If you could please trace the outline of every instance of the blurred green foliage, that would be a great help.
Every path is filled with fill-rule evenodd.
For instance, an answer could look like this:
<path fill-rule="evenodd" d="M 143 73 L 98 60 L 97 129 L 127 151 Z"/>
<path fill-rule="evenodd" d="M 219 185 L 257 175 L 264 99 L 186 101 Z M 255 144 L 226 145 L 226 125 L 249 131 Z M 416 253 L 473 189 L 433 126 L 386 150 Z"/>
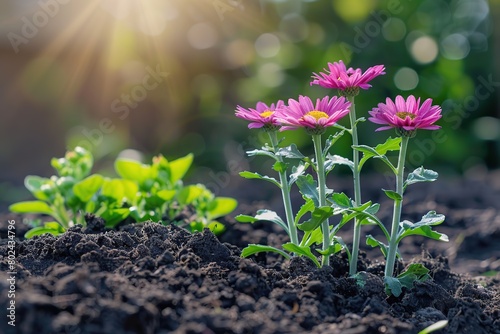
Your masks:
<path fill-rule="evenodd" d="M 471 0 L 176 0 L 167 1 L 152 0 L 145 3 L 91 0 L 87 2 L 72 2 L 60 7 L 57 14 L 15 53 L 7 42 L 0 50 L 8 65 L 0 96 L 4 100 L 5 120 L 0 126 L 0 133 L 7 138 L 16 138 L 15 144 L 1 146 L 0 164 L 20 166 L 5 171 L 0 187 L 11 194 L 9 182 L 20 185 L 25 174 L 47 174 L 46 161 L 67 145 L 68 150 L 80 145 L 90 148 L 102 170 L 112 171 L 112 158 L 129 146 L 149 157 L 162 153 L 169 158 L 194 152 L 198 169 L 188 176 L 201 182 L 212 174 L 223 172 L 235 177 L 251 163 L 258 172 L 260 161 L 250 161 L 243 152 L 259 146 L 266 140 L 258 131 L 246 129 L 247 123 L 233 116 L 236 105 L 252 108 L 259 100 L 268 103 L 304 95 L 314 98 L 337 93 L 309 85 L 312 72 L 320 72 L 330 62 L 342 60 L 350 66 L 365 69 L 376 64 L 385 64 L 387 74 L 373 80 L 371 89 L 362 92 L 355 101 L 359 117 L 389 97 L 413 95 L 431 99 L 443 106 L 444 118 L 438 122 L 443 128 L 437 136 L 423 130 L 410 144 L 409 162 L 414 168 L 424 164 L 445 174 L 466 172 L 475 167 L 497 168 L 500 164 L 499 70 L 494 61 L 500 38 L 500 33 L 493 23 L 500 15 L 499 1 Z M 374 133 L 374 126 L 367 122 L 360 125 L 360 142 L 373 146 L 385 140 L 387 133 Z M 298 130 L 286 133 L 285 145 L 295 142 L 301 149 L 311 144 L 309 138 Z M 30 11 L 13 13 L 12 17 L 26 17 L 28 21 L 43 9 L 33 0 Z M 23 20 L 10 20 L 6 32 L 22 33 Z M 350 155 L 349 140 L 344 137 L 337 146 L 336 154 Z M 10 0 L 1 5 L 8 14 L 16 8 L 16 2 Z M 32 144 L 42 137 L 45 144 L 41 150 Z M 22 164 L 27 155 L 34 161 L 29 167 Z M 368 164 L 369 168 L 384 169 L 379 164 Z"/>

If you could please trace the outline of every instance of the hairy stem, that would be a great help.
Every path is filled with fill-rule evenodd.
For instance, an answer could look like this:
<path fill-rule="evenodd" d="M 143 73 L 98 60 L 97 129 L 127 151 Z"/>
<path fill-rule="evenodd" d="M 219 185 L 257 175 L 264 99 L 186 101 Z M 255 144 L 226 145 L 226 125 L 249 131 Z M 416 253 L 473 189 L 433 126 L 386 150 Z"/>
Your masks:
<path fill-rule="evenodd" d="M 321 139 L 321 135 L 312 135 L 313 142 L 315 151 L 315 157 L 317 165 L 317 173 L 319 193 L 319 207 L 326 206 L 326 180 L 324 166 L 324 161 L 322 149 Z M 329 221 L 327 218 L 321 225 L 323 237 L 323 251 L 328 250 L 330 243 L 330 236 Z M 330 259 L 329 255 L 323 255 L 322 260 L 322 266 L 329 265 Z"/>
<path fill-rule="evenodd" d="M 286 171 L 279 172 L 279 176 L 281 187 L 282 197 L 284 205 L 286 220 L 289 232 L 290 239 L 292 243 L 298 245 L 298 239 L 297 230 L 294 223 L 294 217 L 291 203 L 289 183 L 288 182 L 288 177 Z M 269 131 L 268 133 L 275 153 L 279 150 L 278 143 L 277 135 L 276 131 Z M 283 162 L 282 156 L 277 156 L 278 162 Z"/>
<path fill-rule="evenodd" d="M 389 247 L 386 261 L 385 274 L 386 277 L 393 277 L 395 263 L 398 244 L 399 223 L 401 218 L 401 214 L 403 201 L 402 199 L 394 201 L 393 218 L 391 230 L 391 236 L 389 242 Z M 396 178 L 396 192 L 403 198 L 403 189 L 404 167 L 407 148 L 410 137 L 404 136 L 402 138 L 398 162 Z"/>

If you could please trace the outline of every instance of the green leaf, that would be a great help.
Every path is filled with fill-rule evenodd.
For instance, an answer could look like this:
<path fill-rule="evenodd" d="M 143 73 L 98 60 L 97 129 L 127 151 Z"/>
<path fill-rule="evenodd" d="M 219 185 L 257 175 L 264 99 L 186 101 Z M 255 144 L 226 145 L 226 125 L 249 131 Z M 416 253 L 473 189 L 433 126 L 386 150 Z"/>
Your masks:
<path fill-rule="evenodd" d="M 445 216 L 441 214 L 436 214 L 435 211 L 431 211 L 424 215 L 419 222 L 415 223 L 405 220 L 400 223 L 401 230 L 398 236 L 398 241 L 410 235 L 419 235 L 427 237 L 436 240 L 448 242 L 449 240 L 447 235 L 437 232 L 432 230 L 432 226 L 438 225 L 445 221 Z"/>
<path fill-rule="evenodd" d="M 386 196 L 391 199 L 395 201 L 401 201 L 403 200 L 403 196 L 394 191 L 390 190 L 388 190 L 382 189 Z"/>
<path fill-rule="evenodd" d="M 300 152 L 295 144 L 290 144 L 292 145 L 282 148 L 280 148 L 276 154 L 278 156 L 291 159 L 302 159 L 306 157 Z"/>
<path fill-rule="evenodd" d="M 404 183 L 403 187 L 405 190 L 407 186 L 415 183 L 424 182 L 432 182 L 438 179 L 438 173 L 432 170 L 424 169 L 423 167 L 419 167 L 412 172 L 408 174 L 407 179 Z"/>
<path fill-rule="evenodd" d="M 385 278 L 384 276 L 384 282 L 385 288 L 387 295 L 393 294 L 395 297 L 399 297 L 401 295 L 402 291 L 402 285 L 400 281 L 397 278 L 393 277 L 386 276 Z"/>
<path fill-rule="evenodd" d="M 41 226 L 30 229 L 28 232 L 26 232 L 24 236 L 27 240 L 33 237 L 38 235 L 42 235 L 48 233 L 57 236 L 65 232 L 65 230 L 59 223 L 55 222 L 48 222 Z"/>
<path fill-rule="evenodd" d="M 290 255 L 283 251 L 274 247 L 270 246 L 255 244 L 250 244 L 242 250 L 241 257 L 245 258 L 257 253 L 264 252 L 272 252 L 277 253 L 281 255 L 287 259 L 290 259 Z"/>
<path fill-rule="evenodd" d="M 205 186 L 199 185 L 190 185 L 183 188 L 182 189 L 179 194 L 178 199 L 179 203 L 184 205 L 191 204 L 196 200 L 202 196 L 206 190 Z"/>
<path fill-rule="evenodd" d="M 326 157 L 328 153 L 328 152 L 335 143 L 338 140 L 344 135 L 345 131 L 343 130 L 341 131 L 329 136 L 325 143 L 325 146 L 323 150 L 323 156 Z"/>
<path fill-rule="evenodd" d="M 277 161 L 273 164 L 273 170 L 279 173 L 283 173 L 285 172 L 287 168 L 287 164 L 283 162 Z"/>
<path fill-rule="evenodd" d="M 101 190 L 101 194 L 106 197 L 111 198 L 118 202 L 127 201 L 133 202 L 134 198 L 137 196 L 138 188 L 137 184 L 131 180 L 121 179 L 107 179 L 103 182 Z"/>
<path fill-rule="evenodd" d="M 99 216 L 105 220 L 105 226 L 108 227 L 113 228 L 119 223 L 126 219 L 131 213 L 130 209 L 128 208 L 117 208 L 115 209 L 108 209 L 103 211 Z"/>
<path fill-rule="evenodd" d="M 318 227 L 326 220 L 332 216 L 333 212 L 333 208 L 328 206 L 322 206 L 324 207 L 319 207 L 315 208 L 311 215 L 311 219 L 308 220 L 301 224 L 297 224 L 297 228 L 303 231 L 312 231 L 316 229 Z"/>
<path fill-rule="evenodd" d="M 177 192 L 176 190 L 175 190 L 164 189 L 157 192 L 156 191 L 156 196 L 163 200 L 164 201 L 168 201 L 172 200 L 175 196 Z"/>
<path fill-rule="evenodd" d="M 388 151 L 399 151 L 400 147 L 401 137 L 393 138 L 389 137 L 384 143 L 380 144 L 373 148 L 365 145 L 352 145 L 353 149 L 357 150 L 363 153 L 363 156 L 359 163 L 359 167 L 360 171 L 366 161 L 372 157 L 381 159 L 385 163 L 396 173 L 397 171 L 396 169 L 388 159 L 385 155 Z"/>
<path fill-rule="evenodd" d="M 388 253 L 388 246 L 374 238 L 372 235 L 367 235 L 366 238 L 366 244 L 373 247 L 373 248 L 378 247 L 380 247 L 380 249 L 384 257 L 386 258 Z"/>
<path fill-rule="evenodd" d="M 185 175 L 191 166 L 193 161 L 193 154 L 191 153 L 185 156 L 175 160 L 171 161 L 169 165 L 170 169 L 170 180 L 173 184 L 182 179 Z"/>
<path fill-rule="evenodd" d="M 141 163 L 137 161 L 126 159 L 121 158 L 116 160 L 114 165 L 116 173 L 122 178 L 128 180 L 135 181 L 141 185 L 143 185 L 146 180 L 154 178 L 154 174 L 150 165 L 146 165 Z"/>
<path fill-rule="evenodd" d="M 285 243 L 282 248 L 288 251 L 296 254 L 305 256 L 313 261 L 313 262 L 319 269 L 321 266 L 316 257 L 312 252 L 309 247 L 301 246 L 295 244 L 288 242 L 290 243 Z"/>
<path fill-rule="evenodd" d="M 308 163 L 305 163 L 301 161 L 299 164 L 300 165 L 294 166 L 292 168 L 292 173 L 290 174 L 289 181 L 289 185 L 290 187 L 297 181 L 298 177 L 304 174 L 306 170 L 309 165 Z"/>
<path fill-rule="evenodd" d="M 222 234 L 226 229 L 226 227 L 221 222 L 215 221 L 213 221 L 209 223 L 207 227 L 209 228 L 212 233 L 218 236 Z"/>
<path fill-rule="evenodd" d="M 353 207 L 353 203 L 351 199 L 344 193 L 335 193 L 332 195 L 332 199 L 334 203 L 334 207 L 343 208 L 351 208 Z"/>
<path fill-rule="evenodd" d="M 235 199 L 227 197 L 216 197 L 213 201 L 214 205 L 208 212 L 208 219 L 214 219 L 219 217 L 224 216 L 230 213 L 237 207 L 238 203 Z"/>
<path fill-rule="evenodd" d="M 295 217 L 294 224 L 297 226 L 299 224 L 300 220 L 303 216 L 305 214 L 308 212 L 312 212 L 314 209 L 315 208 L 314 203 L 312 199 L 307 198 L 305 202 L 301 207 L 297 213 Z"/>
<path fill-rule="evenodd" d="M 448 320 L 440 320 L 433 324 L 420 331 L 418 334 L 428 334 L 440 329 L 442 329 L 448 325 Z"/>
<path fill-rule="evenodd" d="M 330 256 L 339 252 L 343 249 L 343 246 L 341 244 L 337 243 L 334 244 L 329 246 L 327 250 L 320 249 L 316 249 L 317 252 L 324 256 Z"/>
<path fill-rule="evenodd" d="M 54 211 L 47 203 L 40 201 L 24 201 L 22 202 L 15 203 L 9 206 L 9 211 L 17 213 L 27 213 L 42 214 L 53 215 Z"/>
<path fill-rule="evenodd" d="M 265 147 L 262 149 L 257 149 L 250 151 L 248 151 L 246 152 L 248 156 L 258 156 L 258 155 L 262 156 L 266 156 L 270 157 L 275 160 L 279 160 L 278 159 L 274 153 L 272 151 L 265 149 Z"/>
<path fill-rule="evenodd" d="M 328 154 L 325 161 L 325 173 L 327 174 L 331 171 L 333 170 L 336 165 L 343 165 L 347 166 L 352 170 L 354 171 L 354 163 L 350 160 L 341 156 L 337 155 L 332 155 Z"/>
<path fill-rule="evenodd" d="M 24 182 L 25 187 L 39 200 L 48 201 L 49 197 L 47 193 L 48 188 L 52 182 L 49 178 L 44 178 L 37 176 L 29 175 L 25 177 Z"/>
<path fill-rule="evenodd" d="M 244 172 L 240 172 L 239 175 L 247 179 L 259 179 L 267 181 L 272 183 L 281 188 L 281 184 L 274 178 L 267 176 L 261 175 L 258 173 L 246 171 L 242 171 Z"/>
<path fill-rule="evenodd" d="M 285 222 L 278 216 L 276 212 L 269 210 L 258 210 L 256 215 L 254 217 L 246 215 L 239 215 L 234 218 L 239 222 L 246 223 L 253 223 L 257 221 L 269 221 L 275 223 L 280 226 L 288 233 L 289 233 L 288 228 Z"/>
<path fill-rule="evenodd" d="M 99 190 L 103 183 L 105 178 L 98 174 L 94 174 L 90 176 L 77 183 L 73 187 L 73 192 L 82 202 L 86 202 L 90 201 L 93 195 Z"/>
<path fill-rule="evenodd" d="M 410 264 L 405 271 L 400 274 L 395 278 L 391 277 L 385 277 L 384 281 L 386 285 L 386 294 L 391 294 L 392 293 L 395 297 L 399 297 L 401 295 L 403 286 L 404 288 L 411 289 L 415 281 L 419 281 L 422 282 L 427 280 L 430 278 L 429 274 L 429 270 L 421 264 Z"/>
<path fill-rule="evenodd" d="M 319 195 L 316 182 L 313 178 L 312 175 L 302 175 L 297 178 L 297 179 L 296 183 L 301 193 L 305 198 L 309 198 L 313 200 L 315 207 L 319 207 Z"/>
<path fill-rule="evenodd" d="M 320 227 L 319 227 L 313 231 L 308 231 L 304 233 L 304 236 L 300 244 L 300 246 L 304 246 L 309 247 L 314 244 L 321 244 L 323 241 L 323 235 Z"/>

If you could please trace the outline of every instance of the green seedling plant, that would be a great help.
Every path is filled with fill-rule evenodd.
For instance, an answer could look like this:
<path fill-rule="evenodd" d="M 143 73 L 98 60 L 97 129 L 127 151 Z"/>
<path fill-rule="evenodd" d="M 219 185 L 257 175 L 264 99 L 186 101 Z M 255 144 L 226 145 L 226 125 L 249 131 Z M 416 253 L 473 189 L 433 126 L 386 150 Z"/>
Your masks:
<path fill-rule="evenodd" d="M 68 228 L 77 224 L 85 224 L 84 217 L 78 213 L 82 211 L 93 212 L 95 208 L 95 199 L 104 182 L 104 178 L 99 174 L 89 175 L 93 166 L 93 156 L 86 150 L 78 146 L 72 151 L 68 151 L 63 158 L 52 158 L 51 163 L 57 174 L 47 178 L 31 175 L 26 177 L 24 184 L 37 200 L 27 201 L 12 204 L 9 208 L 12 212 L 24 214 L 28 213 L 35 214 L 43 214 L 51 216 L 54 220 L 32 229 L 27 233 L 27 237 L 45 233 L 56 235 L 62 233 Z"/>
<path fill-rule="evenodd" d="M 59 235 L 72 226 L 78 224 L 85 225 L 84 213 L 92 213 L 103 218 L 108 228 L 112 228 L 127 219 L 133 222 L 153 221 L 173 222 L 184 206 L 190 205 L 196 211 L 196 220 L 184 227 L 193 232 L 207 227 L 219 233 L 223 231 L 223 224 L 216 224 L 216 219 L 233 211 L 237 205 L 236 200 L 226 197 L 216 197 L 202 185 L 183 186 L 182 179 L 191 166 L 193 159 L 192 153 L 171 162 L 161 155 L 154 157 L 151 164 L 143 164 L 139 162 L 120 158 L 115 161 L 115 171 L 120 177 L 111 178 L 96 174 L 89 175 L 93 166 L 93 158 L 90 152 L 78 146 L 72 151 L 68 151 L 64 157 L 50 161 L 58 174 L 48 178 L 28 175 L 25 179 L 25 185 L 37 200 L 16 203 L 9 206 L 12 212 L 24 214 L 43 214 L 51 216 L 55 220 L 33 228 L 27 233 L 26 237 L 48 233 Z"/>
<path fill-rule="evenodd" d="M 314 73 L 311 85 L 315 84 L 330 89 L 336 89 L 341 97 L 325 97 L 314 101 L 306 96 L 299 96 L 298 100 L 289 99 L 287 105 L 282 101 L 268 105 L 259 101 L 255 108 L 236 107 L 236 116 L 249 122 L 249 129 L 262 129 L 269 135 L 270 143 L 261 148 L 246 152 L 250 156 L 265 156 L 273 160 L 273 170 L 278 174 L 279 179 L 253 172 L 245 171 L 239 174 L 246 179 L 259 179 L 273 183 L 281 190 L 285 219 L 281 218 L 276 212 L 269 210 L 259 210 L 255 216 L 241 215 L 235 218 L 240 222 L 249 223 L 263 220 L 273 222 L 285 230 L 291 240 L 280 248 L 263 245 L 250 245 L 242 250 L 242 256 L 246 257 L 259 252 L 276 252 L 287 258 L 294 256 L 306 256 L 318 266 L 328 266 L 330 256 L 344 249 L 349 259 L 349 275 L 357 278 L 357 267 L 362 225 L 377 225 L 387 240 L 387 245 L 368 234 L 367 245 L 379 247 L 386 258 L 385 281 L 387 293 L 399 296 L 404 288 L 411 288 L 413 282 L 429 279 L 428 270 L 421 265 L 410 265 L 405 271 L 394 277 L 394 267 L 400 241 L 407 236 L 419 235 L 442 241 L 448 241 L 446 235 L 432 230 L 433 226 L 441 224 L 445 217 L 432 211 L 424 215 L 420 221 L 415 223 L 401 219 L 404 192 L 409 185 L 420 182 L 428 182 L 437 180 L 437 173 L 420 167 L 412 172 L 404 180 L 404 165 L 409 139 L 416 135 L 417 130 L 436 130 L 441 128 L 433 123 L 441 118 L 441 107 L 432 105 L 432 100 L 428 99 L 423 102 L 411 95 L 406 100 L 400 95 L 393 101 L 388 97 L 385 104 L 381 103 L 369 113 L 369 121 L 383 126 L 375 131 L 395 129 L 397 135 L 374 147 L 358 144 L 358 126 L 365 121 L 365 117 L 357 118 L 355 110 L 354 99 L 360 91 L 371 87 L 367 82 L 384 73 L 384 65 L 373 66 L 364 72 L 360 69 L 348 68 L 341 62 L 329 64 L 329 70 L 318 74 Z M 396 190 L 382 190 L 394 202 L 393 217 L 389 230 L 377 216 L 380 205 L 371 201 L 363 202 L 361 198 L 361 172 L 364 164 L 372 158 L 378 159 L 386 164 L 396 177 Z M 353 173 L 353 199 L 344 193 L 337 193 L 327 186 L 327 175 L 338 165 L 347 166 Z M 281 141 L 278 137 L 279 132 L 302 129 L 311 137 L 314 149 L 313 158 L 300 152 L 295 143 L 285 147 L 280 146 Z M 345 134 L 349 134 L 352 140 L 352 160 L 332 153 L 334 143 Z M 353 221 L 353 243 L 350 249 L 338 235 L 339 230 Z M 292 205 L 290 192 L 296 187 L 305 202 L 295 213 Z M 390 152 L 399 152 L 398 162 L 395 167 L 387 155 Z M 338 121 L 349 114 L 350 127 L 341 126 Z M 323 146 L 322 136 L 332 129 L 336 132 L 329 134 Z M 335 224 L 329 223 L 334 216 L 339 218 Z M 321 254 L 321 262 L 316 258 Z"/>

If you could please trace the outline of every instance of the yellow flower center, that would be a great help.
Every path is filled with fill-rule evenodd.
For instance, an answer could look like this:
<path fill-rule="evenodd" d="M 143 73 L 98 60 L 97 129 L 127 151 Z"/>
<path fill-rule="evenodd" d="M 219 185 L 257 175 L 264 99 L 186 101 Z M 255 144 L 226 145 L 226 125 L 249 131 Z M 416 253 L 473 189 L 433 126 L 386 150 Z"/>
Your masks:
<path fill-rule="evenodd" d="M 307 113 L 306 115 L 314 117 L 317 121 L 322 118 L 328 118 L 329 116 L 325 112 L 319 111 L 314 110 Z"/>
<path fill-rule="evenodd" d="M 416 115 L 412 113 L 408 112 L 397 112 L 396 115 L 399 118 L 405 121 L 406 117 L 410 117 L 411 120 L 414 120 L 416 117 Z"/>
<path fill-rule="evenodd" d="M 263 118 L 269 117 L 274 114 L 274 111 L 270 111 L 268 110 L 263 112 L 259 115 Z"/>

